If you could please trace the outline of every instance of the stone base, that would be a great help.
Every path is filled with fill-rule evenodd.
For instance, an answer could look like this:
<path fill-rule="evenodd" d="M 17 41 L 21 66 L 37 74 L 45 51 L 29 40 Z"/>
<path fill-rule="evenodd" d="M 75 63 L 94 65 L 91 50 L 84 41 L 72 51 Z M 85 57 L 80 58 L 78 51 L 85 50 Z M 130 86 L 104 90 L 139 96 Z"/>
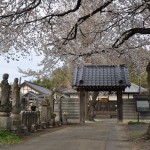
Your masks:
<path fill-rule="evenodd" d="M 42 124 L 43 129 L 46 129 L 47 127 L 47 123 L 45 122 L 40 123 Z"/>
<path fill-rule="evenodd" d="M 10 112 L 11 111 L 11 107 L 8 105 L 0 105 L 0 112 Z"/>
<path fill-rule="evenodd" d="M 10 112 L 0 112 L 0 117 L 9 117 L 10 116 Z"/>
<path fill-rule="evenodd" d="M 37 126 L 34 124 L 32 124 L 31 127 L 31 132 L 33 133 L 37 132 Z"/>
<path fill-rule="evenodd" d="M 12 125 L 11 129 L 13 132 L 17 132 L 20 133 L 21 132 L 20 125 L 21 127 L 21 122 L 19 114 L 13 114 L 12 112 L 11 116 L 12 120 Z"/>
<path fill-rule="evenodd" d="M 28 133 L 28 129 L 23 123 L 20 127 L 20 133 L 23 134 L 28 134 L 29 132 Z"/>
<path fill-rule="evenodd" d="M 4 117 L 0 116 L 0 129 L 2 129 L 11 130 L 12 124 L 12 118 L 10 117 Z"/>
<path fill-rule="evenodd" d="M 17 127 L 21 125 L 21 121 L 19 120 L 13 120 L 12 118 L 12 125 Z"/>
<path fill-rule="evenodd" d="M 11 114 L 12 119 L 13 123 L 13 125 L 14 125 L 16 126 L 21 125 L 20 116 L 19 114 Z"/>

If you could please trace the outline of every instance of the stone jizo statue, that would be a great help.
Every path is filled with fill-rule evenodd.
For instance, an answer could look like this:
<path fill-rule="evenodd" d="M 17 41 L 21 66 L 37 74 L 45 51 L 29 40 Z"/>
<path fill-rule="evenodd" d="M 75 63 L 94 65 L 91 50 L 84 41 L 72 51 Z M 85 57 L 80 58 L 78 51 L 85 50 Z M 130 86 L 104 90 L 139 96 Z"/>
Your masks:
<path fill-rule="evenodd" d="M 1 97 L 0 101 L 1 101 L 0 105 L 6 106 L 9 105 L 9 101 L 10 91 L 10 87 L 8 81 L 9 74 L 5 73 L 4 75 L 3 73 L 3 79 L 1 83 Z"/>
<path fill-rule="evenodd" d="M 12 105 L 13 109 L 12 112 L 14 113 L 18 113 L 20 108 L 19 109 L 20 103 L 20 87 L 18 83 L 18 78 L 15 78 L 14 81 L 12 88 Z"/>

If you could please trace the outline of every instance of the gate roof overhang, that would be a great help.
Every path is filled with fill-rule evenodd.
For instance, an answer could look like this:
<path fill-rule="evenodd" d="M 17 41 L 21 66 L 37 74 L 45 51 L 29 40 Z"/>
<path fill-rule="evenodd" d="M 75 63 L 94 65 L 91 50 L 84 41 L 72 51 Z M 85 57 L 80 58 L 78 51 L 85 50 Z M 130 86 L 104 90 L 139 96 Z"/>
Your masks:
<path fill-rule="evenodd" d="M 124 91 L 126 87 L 130 87 L 131 85 L 130 81 L 128 68 L 123 64 L 119 65 L 88 65 L 82 66 L 75 68 L 73 76 L 72 84 L 73 88 L 79 91 L 79 90 L 94 91 L 117 91 L 119 90 Z"/>

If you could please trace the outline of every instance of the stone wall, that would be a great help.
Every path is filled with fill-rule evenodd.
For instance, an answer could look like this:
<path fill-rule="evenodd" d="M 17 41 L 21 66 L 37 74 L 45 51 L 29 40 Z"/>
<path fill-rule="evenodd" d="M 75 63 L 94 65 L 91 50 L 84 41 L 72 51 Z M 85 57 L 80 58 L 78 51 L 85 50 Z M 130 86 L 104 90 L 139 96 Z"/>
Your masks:
<path fill-rule="evenodd" d="M 136 110 L 136 103 L 134 99 L 123 99 L 123 123 L 129 123 L 127 122 L 132 121 L 137 122 L 138 120 L 138 116 Z M 139 116 L 139 121 L 142 122 L 150 122 L 150 113 L 140 113 Z"/>

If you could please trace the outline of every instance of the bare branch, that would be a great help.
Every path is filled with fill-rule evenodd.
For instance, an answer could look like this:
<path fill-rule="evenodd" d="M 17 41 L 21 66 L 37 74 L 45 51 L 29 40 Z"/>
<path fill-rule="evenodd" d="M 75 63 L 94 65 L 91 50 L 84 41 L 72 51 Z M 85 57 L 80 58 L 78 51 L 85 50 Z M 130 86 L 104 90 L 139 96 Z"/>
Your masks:
<path fill-rule="evenodd" d="M 67 14 L 72 13 L 70 12 L 74 12 L 80 8 L 82 0 L 78 0 L 76 6 L 74 8 L 67 11 L 63 13 L 58 14 L 54 14 L 50 16 L 55 16 L 59 17 L 64 16 Z"/>
<path fill-rule="evenodd" d="M 11 17 L 18 15 L 20 15 L 32 10 L 33 9 L 37 7 L 39 4 L 40 6 L 41 0 L 34 0 L 33 2 L 21 10 L 17 10 L 16 12 L 13 12 L 9 14 L 0 16 L 0 19 Z"/>
<path fill-rule="evenodd" d="M 123 33 L 116 41 L 113 45 L 112 47 L 115 48 L 117 48 L 121 45 L 127 40 L 134 35 L 139 33 L 140 34 L 150 34 L 150 28 L 134 28 L 129 30 L 128 30 Z"/>
<path fill-rule="evenodd" d="M 91 13 L 88 14 L 84 16 L 79 18 L 74 26 L 73 26 L 68 35 L 65 39 L 62 44 L 65 45 L 67 41 L 69 41 L 76 38 L 77 30 L 79 25 L 81 24 L 89 18 L 99 12 L 100 12 L 115 0 L 109 0 L 106 2 L 101 6 L 96 9 Z"/>
<path fill-rule="evenodd" d="M 72 12 L 74 12 L 78 10 L 80 8 L 82 0 L 78 0 L 76 6 L 74 8 L 61 13 L 51 14 L 44 16 L 44 17 L 33 20 L 26 22 L 25 23 L 27 24 L 38 21 L 43 20 L 50 17 L 52 19 L 54 17 L 61 17 L 66 15 Z M 36 4 L 33 6 L 29 7 L 29 6 L 34 4 L 34 2 L 35 4 L 37 0 L 33 0 L 35 1 L 30 4 L 30 5 L 23 9 L 19 11 L 9 14 L 0 16 L 0 19 L 11 17 L 15 16 L 16 15 L 20 15 L 29 11 L 30 11 L 38 6 L 41 2 L 41 0 L 38 0 L 37 4 Z"/>

